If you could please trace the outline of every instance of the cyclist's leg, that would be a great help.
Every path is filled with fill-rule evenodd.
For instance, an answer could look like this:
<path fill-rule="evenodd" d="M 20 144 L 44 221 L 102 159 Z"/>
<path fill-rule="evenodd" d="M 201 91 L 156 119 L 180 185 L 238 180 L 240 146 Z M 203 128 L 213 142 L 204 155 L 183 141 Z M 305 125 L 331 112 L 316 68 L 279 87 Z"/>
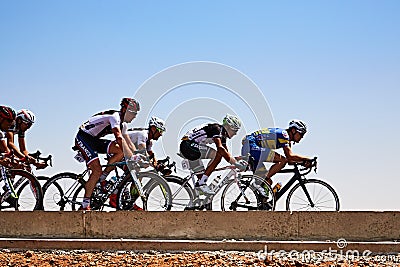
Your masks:
<path fill-rule="evenodd" d="M 94 138 L 83 132 L 79 131 L 75 139 L 75 144 L 78 148 L 85 160 L 87 165 L 91 169 L 91 173 L 88 180 L 85 185 L 85 191 L 84 198 L 82 204 L 82 209 L 87 209 L 90 205 L 90 198 L 92 194 L 96 184 L 102 174 L 102 170 L 98 156 L 98 152 L 93 148 L 96 147 L 96 142 L 99 139 Z"/>
<path fill-rule="evenodd" d="M 112 142 L 108 142 L 107 147 L 107 154 L 112 155 L 108 160 L 108 164 L 110 164 L 118 162 L 122 160 L 124 156 L 123 151 L 119 145 L 114 141 L 110 141 Z M 107 166 L 104 171 L 108 171 L 108 172 L 112 171 L 115 167 L 111 166 Z M 109 140 L 104 140 L 107 141 Z"/>
<path fill-rule="evenodd" d="M 271 177 L 284 168 L 288 161 L 287 160 L 285 157 L 277 153 L 274 153 L 272 162 L 274 163 L 270 168 L 265 176 L 268 181 L 271 180 Z M 270 161 L 269 159 L 266 161 Z"/>

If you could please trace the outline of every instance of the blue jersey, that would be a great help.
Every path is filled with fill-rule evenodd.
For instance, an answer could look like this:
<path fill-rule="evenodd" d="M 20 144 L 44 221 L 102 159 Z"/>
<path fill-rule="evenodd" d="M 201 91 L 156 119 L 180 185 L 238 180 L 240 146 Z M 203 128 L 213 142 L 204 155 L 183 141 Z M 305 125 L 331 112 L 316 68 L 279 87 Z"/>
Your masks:
<path fill-rule="evenodd" d="M 248 139 L 252 139 L 256 142 L 257 146 L 265 148 L 273 149 L 277 149 L 289 146 L 290 145 L 289 136 L 286 130 L 285 129 L 277 128 L 265 128 L 254 132 L 248 136 Z"/>

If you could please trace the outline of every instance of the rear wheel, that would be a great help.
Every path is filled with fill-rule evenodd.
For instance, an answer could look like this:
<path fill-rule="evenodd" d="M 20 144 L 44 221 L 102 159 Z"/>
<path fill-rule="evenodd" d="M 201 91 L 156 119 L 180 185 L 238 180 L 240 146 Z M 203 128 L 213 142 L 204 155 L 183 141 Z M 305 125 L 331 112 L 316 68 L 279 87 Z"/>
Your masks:
<path fill-rule="evenodd" d="M 296 184 L 291 190 L 288 194 L 286 201 L 286 209 L 289 211 L 339 211 L 340 205 L 338 196 L 334 189 L 330 185 L 323 181 L 316 179 L 309 179 L 303 181 L 306 192 L 300 183 Z"/>
<path fill-rule="evenodd" d="M 55 211 L 59 210 L 64 211 L 68 211 L 75 210 L 73 201 L 73 197 L 76 190 L 84 186 L 84 181 L 78 178 L 77 174 L 67 172 L 65 173 L 61 173 L 54 176 L 44 184 L 43 189 L 43 200 L 44 210 L 49 211 Z"/>
<path fill-rule="evenodd" d="M 222 194 L 221 199 L 221 209 L 224 211 L 237 211 L 260 210 L 274 210 L 275 206 L 275 198 L 273 194 L 272 195 L 272 190 L 269 184 L 264 182 L 264 180 L 257 176 L 253 175 L 243 175 L 239 181 L 232 180 L 225 188 Z M 266 194 L 268 196 L 263 196 L 257 189 L 258 186 L 265 188 Z"/>

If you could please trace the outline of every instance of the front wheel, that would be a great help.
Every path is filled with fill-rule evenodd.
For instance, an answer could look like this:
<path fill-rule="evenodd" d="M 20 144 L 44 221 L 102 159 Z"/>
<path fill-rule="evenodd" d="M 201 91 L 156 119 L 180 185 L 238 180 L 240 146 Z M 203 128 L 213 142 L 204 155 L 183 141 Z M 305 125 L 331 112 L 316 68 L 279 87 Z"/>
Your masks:
<path fill-rule="evenodd" d="M 177 176 L 176 176 L 171 175 L 163 177 L 166 179 L 171 190 L 172 196 L 171 210 L 176 211 L 183 211 L 188 208 L 193 207 L 194 198 L 195 198 L 193 189 L 192 189 L 191 185 L 181 178 Z"/>
<path fill-rule="evenodd" d="M 236 180 L 237 179 L 232 180 L 225 188 L 222 194 L 221 199 L 221 207 L 223 211 L 237 211 L 260 210 L 274 210 L 275 206 L 275 198 L 272 192 L 272 190 L 269 184 L 265 183 L 263 179 L 257 176 L 253 175 L 243 175 L 240 179 Z M 262 193 L 261 190 L 265 190 Z M 261 188 L 260 190 L 257 188 Z"/>
<path fill-rule="evenodd" d="M 339 211 L 340 206 L 339 202 L 339 198 L 336 192 L 330 185 L 323 181 L 316 179 L 303 180 L 304 187 L 300 182 L 294 186 L 288 194 L 286 201 L 286 210 L 289 211 Z"/>
<path fill-rule="evenodd" d="M 141 181 L 142 186 L 143 185 L 144 197 L 139 197 L 137 189 L 132 180 L 131 175 L 128 175 L 121 184 L 118 191 L 117 201 L 117 205 L 118 209 L 127 210 L 135 209 L 140 208 L 144 210 L 151 211 L 160 211 L 171 210 L 171 204 L 172 196 L 170 188 L 167 181 L 163 178 L 155 173 L 151 172 L 143 172 L 138 174 L 137 178 Z"/>
<path fill-rule="evenodd" d="M 14 186 L 15 191 L 17 192 L 18 198 L 8 197 L 5 202 L 9 204 L 9 208 L 22 211 L 43 210 L 43 195 L 41 187 L 39 182 L 36 177 L 32 174 L 26 171 L 19 169 L 12 169 L 8 171 Z M 2 202 L 1 208 L 5 208 L 4 207 Z"/>

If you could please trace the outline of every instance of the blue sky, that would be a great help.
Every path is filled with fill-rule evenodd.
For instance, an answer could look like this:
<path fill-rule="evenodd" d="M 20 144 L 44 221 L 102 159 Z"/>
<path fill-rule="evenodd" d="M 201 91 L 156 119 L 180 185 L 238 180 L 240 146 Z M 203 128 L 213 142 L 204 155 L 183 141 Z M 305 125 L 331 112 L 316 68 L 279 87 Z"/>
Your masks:
<path fill-rule="evenodd" d="M 68 170 L 78 171 L 84 168 L 74 161 L 70 148 L 79 125 L 95 112 L 105 109 L 117 108 L 121 97 L 133 95 L 140 85 L 157 72 L 174 65 L 192 61 L 211 61 L 231 66 L 248 76 L 263 92 L 271 108 L 276 126 L 284 127 L 291 118 L 301 118 L 309 124 L 310 132 L 302 142 L 293 148 L 295 152 L 307 155 L 318 155 L 320 159 L 318 176 L 330 182 L 340 194 L 343 210 L 398 210 L 400 179 L 396 167 L 400 145 L 397 141 L 400 87 L 400 2 L 396 1 L 213 1 L 191 2 L 176 1 L 143 3 L 136 1 L 4 1 L 0 3 L 0 103 L 10 105 L 16 109 L 27 108 L 35 112 L 38 121 L 28 134 L 28 148 L 54 154 L 54 167 L 38 173 L 49 175 Z M 205 86 L 200 96 L 218 97 L 219 92 Z M 156 111 L 160 117 L 166 117 L 172 108 L 168 103 Z M 184 93 L 187 99 L 199 95 L 188 89 Z"/>

